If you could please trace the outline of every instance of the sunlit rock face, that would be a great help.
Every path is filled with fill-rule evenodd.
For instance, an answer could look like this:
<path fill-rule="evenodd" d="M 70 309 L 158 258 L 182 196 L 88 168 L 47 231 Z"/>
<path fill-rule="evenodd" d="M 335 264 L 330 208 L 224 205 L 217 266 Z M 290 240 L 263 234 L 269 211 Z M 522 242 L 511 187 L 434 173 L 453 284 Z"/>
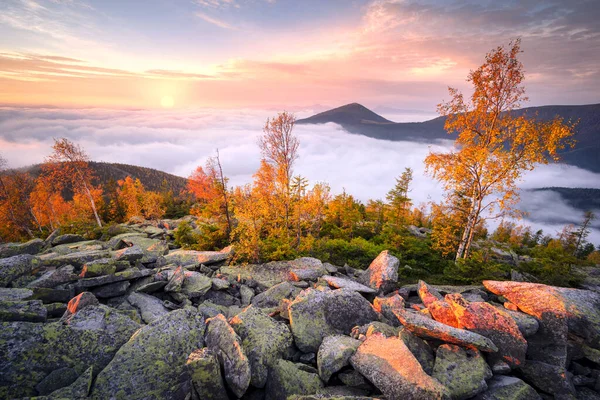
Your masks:
<path fill-rule="evenodd" d="M 400 338 L 388 338 L 379 334 L 372 334 L 358 348 L 356 352 L 350 359 L 351 365 L 368 379 L 390 399 L 400 399 L 404 398 L 417 399 L 450 399 L 448 390 L 436 380 L 426 374 L 418 361 Z"/>
<path fill-rule="evenodd" d="M 396 315 L 404 327 L 416 335 L 423 338 L 441 340 L 445 342 L 459 345 L 467 347 L 472 347 L 477 348 L 485 352 L 494 352 L 498 351 L 497 346 L 489 339 L 476 333 L 465 330 L 452 327 L 416 313 L 404 310 L 396 314 Z"/>
<path fill-rule="evenodd" d="M 583 338 L 590 345 L 595 348 L 600 348 L 600 294 L 591 291 L 556 287 L 539 284 L 520 282 L 483 281 L 484 286 L 490 291 L 498 295 L 502 295 L 524 312 L 537 318 L 544 333 L 560 340 L 566 336 L 567 330 Z"/>
<path fill-rule="evenodd" d="M 525 364 L 525 359 L 527 347 L 527 343 L 514 320 L 505 312 L 487 303 L 478 302 L 472 303 L 467 301 L 459 294 L 452 294 L 445 297 L 456 317 L 459 327 L 479 334 L 488 338 L 493 341 L 498 348 L 498 352 L 489 356 L 493 359 L 500 359 L 512 367 L 517 367 Z"/>
<path fill-rule="evenodd" d="M 443 296 L 438 291 L 422 281 L 419 281 L 417 288 L 419 297 L 430 313 L 433 318 L 437 321 L 450 326 L 459 328 L 459 325 L 455 315 L 449 304 L 445 301 Z"/>
<path fill-rule="evenodd" d="M 393 256 L 386 250 L 380 253 L 376 259 L 370 264 L 369 268 L 365 271 L 361 277 L 361 282 L 372 288 L 377 290 L 391 286 L 397 283 L 398 279 L 398 273 L 399 259 Z"/>

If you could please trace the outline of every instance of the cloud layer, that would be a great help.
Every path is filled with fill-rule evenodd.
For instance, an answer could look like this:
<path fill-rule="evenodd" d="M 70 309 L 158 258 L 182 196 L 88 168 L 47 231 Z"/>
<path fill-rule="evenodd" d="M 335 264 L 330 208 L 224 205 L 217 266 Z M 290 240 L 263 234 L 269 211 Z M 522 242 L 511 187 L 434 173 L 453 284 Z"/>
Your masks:
<path fill-rule="evenodd" d="M 31 108 L 2 107 L 0 111 L 0 151 L 13 168 L 41 162 L 50 152 L 53 138 L 66 137 L 81 144 L 94 160 L 132 164 L 154 168 L 185 177 L 219 149 L 225 173 L 234 185 L 248 184 L 259 165 L 260 154 L 257 143 L 266 118 L 277 114 L 272 110 L 224 110 L 210 109 L 180 111 Z M 335 194 L 345 190 L 364 202 L 370 199 L 382 199 L 406 166 L 414 169 L 414 181 L 410 195 L 416 205 L 442 199 L 441 185 L 424 175 L 423 160 L 430 150 L 439 151 L 450 148 L 450 141 L 431 146 L 410 142 L 394 142 L 382 141 L 348 133 L 335 124 L 321 125 L 298 125 L 295 130 L 300 140 L 300 157 L 294 171 L 313 183 L 323 181 L 329 183 Z M 545 227 L 546 233 L 554 233 L 567 223 L 578 223 L 582 215 L 552 193 L 526 193 L 522 201 L 523 208 L 531 212 L 536 226 Z M 540 166 L 526 176 L 520 186 L 525 189 L 552 186 L 600 188 L 600 175 L 565 165 Z M 313 110 L 304 110 L 296 114 L 301 118 L 312 114 Z M 600 243 L 600 230 L 594 233 L 595 242 Z M 554 225 L 543 224 L 538 221 L 554 221 Z"/>

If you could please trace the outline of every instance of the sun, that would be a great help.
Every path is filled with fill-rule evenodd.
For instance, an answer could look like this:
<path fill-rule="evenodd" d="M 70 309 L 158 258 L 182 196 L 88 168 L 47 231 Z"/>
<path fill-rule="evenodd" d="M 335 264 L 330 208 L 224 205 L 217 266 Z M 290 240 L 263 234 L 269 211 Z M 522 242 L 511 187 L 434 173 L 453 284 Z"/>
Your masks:
<path fill-rule="evenodd" d="M 174 101 L 173 97 L 169 96 L 163 96 L 160 102 L 162 107 L 167 108 L 172 108 L 174 105 Z"/>

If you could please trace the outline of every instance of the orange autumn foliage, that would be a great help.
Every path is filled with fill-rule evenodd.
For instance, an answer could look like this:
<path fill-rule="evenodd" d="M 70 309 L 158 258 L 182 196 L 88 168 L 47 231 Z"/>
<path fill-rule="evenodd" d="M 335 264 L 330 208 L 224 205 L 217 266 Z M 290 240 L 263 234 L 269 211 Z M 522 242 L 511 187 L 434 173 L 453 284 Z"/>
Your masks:
<path fill-rule="evenodd" d="M 448 153 L 430 153 L 425 160 L 427 171 L 442 183 L 450 198 L 458 197 L 467 201 L 466 223 L 463 227 L 455 259 L 468 258 L 476 226 L 485 219 L 517 214 L 516 205 L 519 199 L 517 184 L 524 172 L 534 169 L 536 165 L 558 160 L 558 152 L 573 143 L 571 139 L 574 132 L 574 124 L 558 118 L 543 122 L 536 120 L 534 116 L 516 115 L 511 112 L 527 100 L 522 82 L 524 78 L 523 66 L 517 57 L 520 52 L 520 41 L 516 40 L 508 48 L 500 47 L 487 54 L 485 63 L 467 76 L 475 91 L 468 102 L 457 89 L 450 88 L 451 101 L 438 105 L 438 112 L 446 118 L 445 129 L 450 133 L 458 133 L 454 150 Z"/>

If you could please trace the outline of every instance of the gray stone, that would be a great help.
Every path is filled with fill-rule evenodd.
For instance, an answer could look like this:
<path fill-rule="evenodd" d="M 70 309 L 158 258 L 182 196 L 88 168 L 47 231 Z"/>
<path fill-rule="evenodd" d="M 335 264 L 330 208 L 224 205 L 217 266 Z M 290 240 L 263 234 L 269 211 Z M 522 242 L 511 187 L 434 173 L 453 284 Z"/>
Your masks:
<path fill-rule="evenodd" d="M 54 267 L 58 267 L 69 264 L 78 267 L 82 267 L 86 263 L 96 260 L 108 257 L 110 253 L 106 250 L 85 250 L 72 253 L 61 255 L 53 253 L 47 254 L 40 256 L 41 262 L 44 266 Z"/>
<path fill-rule="evenodd" d="M 98 287 L 93 290 L 92 289 L 92 293 L 99 298 L 109 298 L 121 296 L 127 293 L 127 289 L 131 286 L 129 281 L 122 281 Z"/>
<path fill-rule="evenodd" d="M 45 243 L 42 239 L 36 238 L 24 243 L 12 243 L 0 244 L 0 258 L 6 258 L 18 255 L 26 254 L 33 255 L 38 254 L 45 247 Z"/>
<path fill-rule="evenodd" d="M 354 326 L 366 324 L 370 322 L 379 320 L 379 315 L 368 301 L 358 293 L 347 289 L 340 289 L 324 292 L 311 289 L 306 289 L 298 295 L 289 307 L 290 324 L 295 342 L 299 349 L 305 353 L 317 352 L 324 337 L 336 334 L 350 334 Z"/>
<path fill-rule="evenodd" d="M 359 283 L 347 278 L 335 277 L 326 275 L 321 278 L 326 281 L 331 287 L 339 289 L 339 288 L 343 288 L 356 291 L 361 293 L 365 293 L 369 294 L 372 293 L 376 293 L 376 290 Z"/>
<path fill-rule="evenodd" d="M 298 365 L 288 361 L 282 360 L 278 360 L 271 369 L 269 375 L 269 379 L 266 386 L 266 395 L 265 400 L 286 400 L 293 395 L 309 395 L 318 393 L 323 386 L 318 374 L 305 371 Z"/>
<path fill-rule="evenodd" d="M 238 398 L 243 396 L 250 384 L 251 376 L 250 362 L 244 353 L 241 344 L 241 340 L 222 314 L 220 314 L 212 318 L 206 320 L 207 327 L 205 339 L 207 348 L 217 355 L 218 359 L 223 368 L 225 380 L 228 386 Z"/>
<path fill-rule="evenodd" d="M 475 400 L 541 400 L 541 398 L 537 392 L 530 386 L 518 378 L 509 376 L 493 376 L 487 383 L 488 388 L 485 392 L 481 393 L 475 397 Z"/>
<path fill-rule="evenodd" d="M 168 309 L 164 307 L 161 300 L 153 296 L 142 293 L 132 292 L 127 298 L 129 303 L 140 311 L 142 319 L 145 323 L 149 324 L 159 319 L 169 313 Z"/>
<path fill-rule="evenodd" d="M 65 234 L 57 236 L 51 241 L 52 246 L 56 246 L 61 245 L 74 243 L 78 242 L 85 241 L 85 238 L 83 236 L 76 234 Z"/>
<path fill-rule="evenodd" d="M 212 281 L 212 289 L 215 290 L 225 290 L 229 288 L 230 286 L 229 282 L 227 280 L 218 278 L 213 278 Z"/>
<path fill-rule="evenodd" d="M 26 286 L 31 287 L 38 287 L 53 288 L 59 285 L 66 283 L 72 282 L 78 280 L 79 278 L 74 272 L 74 267 L 71 265 L 67 265 L 59 268 L 50 270 L 44 273 L 42 276 L 31 282 Z"/>
<path fill-rule="evenodd" d="M 209 348 L 201 348 L 193 351 L 188 358 L 186 364 L 194 386 L 200 400 L 229 400 L 221 373 L 220 365 L 217 356 Z"/>
<path fill-rule="evenodd" d="M 24 301 L 10 301 L 0 300 L 0 321 L 15 321 L 38 322 L 45 322 L 47 318 L 47 310 L 43 305 L 42 301 L 38 300 Z"/>
<path fill-rule="evenodd" d="M 50 371 L 62 368 L 73 368 L 79 375 L 91 366 L 100 370 L 107 365 L 119 349 L 139 327 L 137 323 L 106 306 L 98 305 L 83 308 L 70 317 L 68 323 L 54 322 L 44 324 L 25 322 L 0 322 L 0 398 L 16 398 L 36 395 L 35 386 L 45 378 Z"/>
<path fill-rule="evenodd" d="M 576 392 L 568 374 L 566 368 L 548 364 L 541 362 L 528 360 L 526 364 L 520 368 L 524 380 L 540 390 L 555 396 L 574 396 Z"/>
<path fill-rule="evenodd" d="M 24 275 L 31 274 L 35 269 L 40 267 L 40 261 L 37 257 L 27 254 L 22 254 L 0 259 L 0 287 L 5 287 L 18 278 Z"/>
<path fill-rule="evenodd" d="M 402 328 L 398 336 L 405 344 L 418 361 L 425 372 L 430 376 L 433 372 L 435 360 L 433 349 L 426 342 L 409 331 L 408 329 Z"/>
<path fill-rule="evenodd" d="M 240 293 L 241 301 L 243 306 L 246 306 L 250 304 L 255 294 L 253 289 L 252 289 L 245 285 L 241 285 L 240 289 Z"/>
<path fill-rule="evenodd" d="M 91 288 L 125 280 L 131 280 L 149 276 L 154 274 L 154 271 L 149 269 L 143 269 L 132 268 L 119 272 L 118 272 L 113 275 L 108 275 L 91 278 L 82 279 L 74 283 L 72 286 L 76 292 L 79 292 Z"/>
<path fill-rule="evenodd" d="M 328 382 L 331 376 L 349 364 L 349 360 L 361 343 L 361 342 L 348 336 L 340 335 L 333 335 L 324 338 L 318 351 L 317 360 L 318 371 L 321 378 L 324 382 Z"/>
<path fill-rule="evenodd" d="M 261 293 L 254 296 L 251 302 L 253 306 L 261 308 L 268 308 L 277 307 L 282 299 L 286 298 L 289 299 L 294 298 L 301 291 L 290 283 L 286 281 L 276 285 Z"/>
<path fill-rule="evenodd" d="M 203 338 L 205 330 L 204 320 L 198 313 L 187 310 L 176 310 L 142 328 L 126 343 L 121 347 L 112 360 L 97 376 L 91 394 L 92 399 L 107 399 L 111 398 L 144 399 L 155 398 L 184 399 L 192 389 L 190 376 L 186 366 L 188 355 L 193 351 L 204 346 Z"/>
<path fill-rule="evenodd" d="M 142 249 L 138 245 L 134 245 L 117 251 L 113 254 L 113 258 L 118 261 L 127 261 L 131 263 L 135 263 L 137 261 L 142 259 L 145 255 Z"/>
<path fill-rule="evenodd" d="M 52 399 L 82 399 L 87 397 L 91 388 L 93 377 L 93 372 L 94 368 L 90 367 L 82 374 L 70 385 L 57 390 L 51 393 L 49 397 Z"/>
<path fill-rule="evenodd" d="M 205 251 L 183 250 L 181 249 L 169 252 L 165 257 L 168 264 L 174 264 L 180 266 L 199 266 L 202 264 L 208 265 L 225 261 L 232 256 L 232 249 L 229 247 L 218 252 L 212 251 Z"/>
<path fill-rule="evenodd" d="M 492 372 L 479 351 L 474 349 L 467 349 L 454 345 L 445 344 L 438 347 L 436 354 L 434 370 L 432 376 L 436 379 L 448 389 L 453 399 L 461 400 L 470 398 L 487 389 L 486 379 L 492 378 Z"/>
<path fill-rule="evenodd" d="M 35 387 L 39 395 L 47 395 L 59 389 L 70 385 L 76 381 L 78 377 L 77 373 L 74 369 L 70 368 L 59 368 L 61 369 L 54 370 L 39 383 Z"/>
<path fill-rule="evenodd" d="M 260 388 L 264 387 L 267 381 L 268 370 L 279 358 L 285 358 L 286 354 L 290 353 L 293 347 L 293 342 L 292 335 L 286 324 L 276 321 L 253 306 L 249 306 L 230 320 L 230 324 L 235 331 L 241 338 L 244 351 L 250 361 L 251 371 L 251 384 L 255 387 Z"/>
<path fill-rule="evenodd" d="M 315 281 L 320 277 L 328 273 L 324 267 L 321 261 L 315 258 L 307 257 L 303 257 L 289 262 L 290 266 L 290 276 L 291 280 L 296 281 L 301 281 L 308 280 Z"/>
<path fill-rule="evenodd" d="M 166 281 L 153 281 L 148 283 L 147 283 L 140 286 L 135 290 L 142 293 L 153 293 L 162 289 L 166 286 L 168 282 Z"/>

